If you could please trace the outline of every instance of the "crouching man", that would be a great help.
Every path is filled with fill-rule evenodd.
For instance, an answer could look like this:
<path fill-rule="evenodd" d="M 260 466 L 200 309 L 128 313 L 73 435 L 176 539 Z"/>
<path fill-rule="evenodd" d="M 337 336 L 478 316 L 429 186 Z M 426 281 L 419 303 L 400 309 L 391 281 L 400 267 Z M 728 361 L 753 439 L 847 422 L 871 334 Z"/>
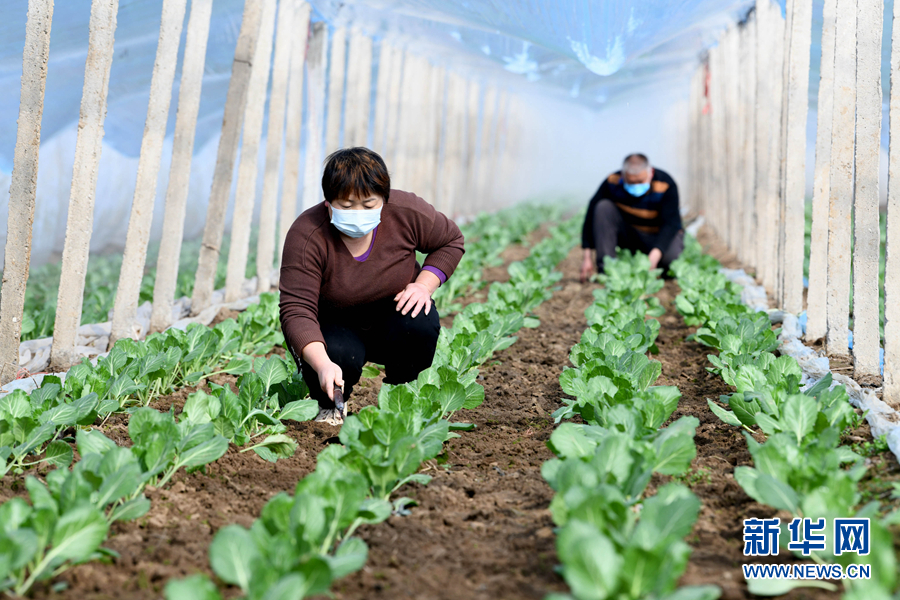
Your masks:
<path fill-rule="evenodd" d="M 626 157 L 621 170 L 610 175 L 602 184 L 590 202 L 583 227 L 582 237 L 583 259 L 580 279 L 585 282 L 596 268 L 598 273 L 603 273 L 603 258 L 607 256 L 616 257 L 616 247 L 648 253 L 651 268 L 663 267 L 664 273 L 683 250 L 683 234 L 677 186 L 673 179 L 662 170 L 653 168 L 645 154 L 633 154 Z"/>

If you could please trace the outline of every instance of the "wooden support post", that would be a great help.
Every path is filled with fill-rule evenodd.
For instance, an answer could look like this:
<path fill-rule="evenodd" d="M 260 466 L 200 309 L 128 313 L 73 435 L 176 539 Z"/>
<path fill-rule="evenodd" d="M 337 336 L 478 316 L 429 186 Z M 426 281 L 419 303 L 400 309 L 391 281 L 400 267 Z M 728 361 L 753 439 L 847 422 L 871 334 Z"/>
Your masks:
<path fill-rule="evenodd" d="M 151 83 L 147 117 L 142 141 L 135 188 L 111 326 L 110 345 L 122 338 L 138 338 L 133 325 L 136 316 L 157 189 L 157 183 L 172 94 L 173 85 L 187 0 L 163 0 L 159 39 Z"/>
<path fill-rule="evenodd" d="M 446 68 L 434 65 L 431 70 L 431 78 L 426 106 L 427 122 L 426 143 L 422 158 L 421 176 L 422 183 L 421 194 L 436 207 L 441 206 L 441 202 L 438 196 L 440 188 L 439 183 L 442 140 L 442 129 L 444 113 L 445 95 Z"/>
<path fill-rule="evenodd" d="M 366 146 L 368 142 L 371 102 L 372 58 L 373 47 L 372 40 L 362 32 L 358 30 L 354 30 L 351 35 L 349 47 L 349 58 L 347 88 L 347 102 L 345 120 L 345 134 L 344 138 L 346 147 Z"/>
<path fill-rule="evenodd" d="M 766 170 L 767 179 L 765 204 L 766 212 L 763 222 L 769 225 L 765 228 L 764 243 L 765 249 L 763 263 L 763 285 L 771 292 L 775 291 L 778 272 L 778 256 L 780 209 L 782 148 L 782 106 L 784 94 L 784 84 L 782 74 L 784 66 L 784 40 L 785 22 L 776 5 L 770 3 L 767 11 L 769 15 L 768 37 L 770 66 L 768 71 L 771 75 L 771 95 L 767 107 L 769 128 L 768 163 Z"/>
<path fill-rule="evenodd" d="M 854 341 L 853 345 L 854 375 L 860 383 L 881 384 L 879 352 L 880 347 L 879 272 L 880 246 L 879 209 L 879 169 L 881 142 L 882 102 L 881 58 L 884 0 L 858 0 L 857 77 L 856 81 L 857 95 L 855 174 L 853 276 L 853 293 Z"/>
<path fill-rule="evenodd" d="M 827 325 L 826 340 L 828 354 L 834 356 L 848 356 L 848 331 L 851 263 L 850 234 L 852 204 L 856 114 L 857 24 L 857 0 L 838 0 L 836 12 L 833 112 L 828 239 L 827 295 Z"/>
<path fill-rule="evenodd" d="M 387 160 L 386 154 L 387 124 L 389 108 L 391 102 L 390 93 L 390 85 L 392 73 L 391 69 L 395 68 L 395 47 L 385 38 L 380 44 L 376 84 L 376 103 L 374 121 L 373 143 L 372 148 L 377 152 L 381 153 L 383 158 Z"/>
<path fill-rule="evenodd" d="M 172 308 L 177 282 L 183 234 L 195 134 L 200 101 L 212 7 L 212 0 L 192 0 L 188 24 L 173 144 L 172 158 L 166 195 L 163 228 L 158 257 L 150 326 L 151 331 L 162 331 L 172 323 Z"/>
<path fill-rule="evenodd" d="M 296 37 L 292 44 L 290 64 L 290 76 L 288 90 L 286 128 L 285 135 L 285 161 L 281 198 L 280 218 L 278 244 L 276 250 L 276 263 L 280 265 L 287 233 L 298 214 L 299 166 L 302 125 L 304 74 L 309 33 L 311 6 L 306 2 L 301 1 L 295 10 L 294 16 L 293 33 Z"/>
<path fill-rule="evenodd" d="M 744 119 L 742 179 L 743 183 L 743 200 L 741 232 L 741 258 L 746 267 L 756 267 L 756 222 L 755 201 L 756 181 L 755 177 L 756 167 L 756 109 L 755 105 L 757 81 L 756 56 L 757 19 L 754 13 L 745 25 L 742 53 L 745 75 L 742 96 L 742 107 Z"/>
<path fill-rule="evenodd" d="M 756 254 L 754 260 L 757 281 L 762 282 L 762 276 L 765 270 L 766 239 L 765 232 L 773 226 L 765 220 L 766 216 L 769 156 L 769 145 L 771 125 L 768 110 L 772 93 L 772 75 L 769 71 L 772 49 L 769 43 L 770 34 L 768 30 L 770 26 L 771 0 L 756 0 L 756 14 L 757 32 L 755 44 L 757 83 L 755 102 L 755 148 L 756 152 L 755 165 L 755 174 L 754 212 L 758 226 L 754 240 Z"/>
<path fill-rule="evenodd" d="M 391 184 L 399 189 L 415 191 L 416 184 L 415 177 L 417 152 L 422 130 L 417 126 L 422 114 L 421 98 L 428 81 L 425 77 L 427 64 L 422 58 L 407 53 L 404 66 L 403 79 L 397 112 L 397 134 L 394 155 L 394 176 Z"/>
<path fill-rule="evenodd" d="M 307 62 L 308 114 L 308 129 L 304 178 L 303 211 L 322 201 L 323 194 L 321 190 L 321 176 L 323 168 L 323 139 L 325 119 L 325 106 L 328 35 L 327 23 L 317 22 L 311 28 Z"/>
<path fill-rule="evenodd" d="M 490 167 L 495 149 L 493 143 L 495 137 L 497 109 L 499 91 L 495 85 L 487 85 L 483 102 L 482 119 L 476 174 L 476 185 L 475 196 L 476 204 L 481 210 L 490 209 L 489 203 Z"/>
<path fill-rule="evenodd" d="M 728 200 L 728 232 L 727 239 L 729 248 L 736 254 L 740 254 L 740 226 L 742 218 L 743 186 L 744 171 L 742 167 L 743 151 L 744 123 L 741 104 L 741 86 L 745 77 L 741 61 L 741 49 L 743 42 L 743 29 L 736 25 L 730 32 L 729 67 L 727 74 L 729 83 L 728 112 L 729 185 Z"/>
<path fill-rule="evenodd" d="M 803 283 L 806 171 L 806 127 L 809 99 L 809 77 L 812 16 L 812 0 L 788 0 L 792 13 L 786 35 L 789 44 L 786 48 L 785 85 L 785 125 L 783 153 L 783 199 L 784 213 L 782 245 L 782 288 L 781 306 L 785 311 L 798 315 L 803 309 Z"/>
<path fill-rule="evenodd" d="M 440 210 L 451 217 L 458 204 L 462 170 L 462 162 L 463 138 L 465 131 L 465 81 L 458 73 L 449 72 L 447 81 L 446 123 L 445 127 L 443 163 L 440 176 L 441 188 L 438 196 L 440 200 Z"/>
<path fill-rule="evenodd" d="M 230 194 L 233 173 L 246 105 L 252 65 L 261 23 L 263 0 L 245 0 L 240 33 L 238 38 L 224 111 L 222 132 L 219 143 L 212 185 L 191 304 L 191 312 L 194 316 L 209 306 L 213 292 L 225 222 L 225 216 Z"/>
<path fill-rule="evenodd" d="M 809 263 L 809 286 L 807 296 L 807 322 L 806 341 L 813 343 L 822 339 L 826 336 L 827 322 L 826 302 L 827 292 L 828 212 L 830 193 L 830 174 L 834 83 L 835 15 L 837 0 L 825 0 L 823 11 L 822 55 L 820 67 L 816 143 L 816 156 L 812 213 L 811 241 Z"/>
<path fill-rule="evenodd" d="M 466 99 L 466 116 L 465 151 L 463 192 L 464 198 L 456 216 L 474 216 L 478 211 L 476 180 L 479 125 L 479 114 L 482 95 L 482 84 L 477 81 L 469 81 Z"/>
<path fill-rule="evenodd" d="M 232 221 L 230 246 L 227 267 L 225 290 L 225 302 L 232 302 L 240 298 L 245 277 L 251 227 L 256 194 L 258 175 L 259 148 L 262 132 L 271 59 L 276 11 L 276 0 L 263 0 L 263 7 L 260 31 L 252 66 L 244 117 L 244 125 L 235 195 L 235 203 Z"/>
<path fill-rule="evenodd" d="M 886 257 L 885 280 L 884 373 L 883 400 L 896 409 L 900 409 L 900 2 L 894 2 L 893 9 L 892 49 L 891 63 L 889 183 L 888 188 Z"/>
<path fill-rule="evenodd" d="M 724 39 L 717 46 L 710 51 L 710 88 L 709 93 L 710 111 L 710 122 L 711 160 L 709 166 L 712 172 L 712 195 L 714 199 L 710 216 L 710 222 L 718 234 L 724 239 L 725 235 L 725 223 L 723 216 L 727 199 L 726 194 L 725 179 L 728 161 L 725 152 L 725 105 L 723 101 L 724 81 L 722 57 L 725 51 Z"/>
<path fill-rule="evenodd" d="M 91 7 L 89 43 L 87 55 L 70 196 L 51 356 L 51 368 L 55 370 L 67 369 L 81 359 L 75 349 L 76 330 L 80 324 L 86 273 L 92 229 L 97 175 L 104 131 L 109 78 L 113 55 L 118 6 L 118 0 L 93 0 Z"/>
<path fill-rule="evenodd" d="M 305 41 L 302 31 L 296 31 L 294 18 L 297 7 L 297 0 L 282 0 L 278 12 L 274 56 L 272 62 L 272 81 L 269 104 L 269 115 L 266 142 L 266 153 L 260 209 L 259 233 L 257 243 L 256 269 L 257 273 L 257 292 L 262 293 L 270 291 L 276 241 L 276 218 L 282 145 L 285 122 L 288 82 L 290 74 L 293 38 L 299 35 L 301 41 Z"/>
<path fill-rule="evenodd" d="M 397 162 L 398 137 L 400 132 L 400 117 L 401 99 L 403 92 L 402 82 L 408 68 L 408 64 L 406 52 L 399 48 L 395 48 L 393 52 L 393 61 L 388 84 L 389 96 L 385 121 L 384 158 L 389 166 Z"/>
<path fill-rule="evenodd" d="M 328 76 L 327 117 L 325 139 L 325 153 L 329 154 L 341 148 L 341 129 L 345 90 L 344 82 L 345 78 L 347 39 L 347 30 L 342 27 L 336 27 L 331 40 L 330 57 L 330 69 Z"/>
<path fill-rule="evenodd" d="M 0 296 L 0 386 L 16 378 L 19 364 L 19 351 L 26 284 L 29 275 L 42 118 L 49 52 L 51 27 L 54 4 L 53 0 L 31 0 L 28 5 L 17 135 L 10 189 L 7 235 L 5 250 L 2 289 Z"/>

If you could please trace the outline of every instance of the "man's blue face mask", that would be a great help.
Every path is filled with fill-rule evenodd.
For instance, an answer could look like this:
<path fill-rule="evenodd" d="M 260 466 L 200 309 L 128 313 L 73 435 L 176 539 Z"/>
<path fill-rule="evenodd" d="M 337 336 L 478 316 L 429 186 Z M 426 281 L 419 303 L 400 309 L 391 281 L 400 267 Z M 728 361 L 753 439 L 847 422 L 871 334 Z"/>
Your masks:
<path fill-rule="evenodd" d="M 625 190 L 631 195 L 635 197 L 639 197 L 644 195 L 650 190 L 651 184 L 649 183 L 625 183 L 624 186 Z"/>

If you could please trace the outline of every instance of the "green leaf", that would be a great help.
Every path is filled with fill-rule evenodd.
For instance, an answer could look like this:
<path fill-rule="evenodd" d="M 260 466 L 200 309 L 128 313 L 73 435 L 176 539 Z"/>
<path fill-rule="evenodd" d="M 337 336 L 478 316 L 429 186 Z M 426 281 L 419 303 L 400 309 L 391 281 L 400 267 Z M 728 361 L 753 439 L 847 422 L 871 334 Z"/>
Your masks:
<path fill-rule="evenodd" d="M 339 579 L 359 570 L 364 566 L 367 558 L 368 549 L 365 543 L 362 539 L 356 537 L 352 537 L 343 541 L 336 551 L 333 557 L 326 557 L 331 573 L 332 579 Z"/>
<path fill-rule="evenodd" d="M 786 510 L 796 515 L 799 511 L 798 507 L 799 501 L 796 493 L 791 486 L 784 482 L 773 477 L 766 473 L 760 473 L 755 482 L 758 499 L 760 502 L 781 510 Z"/>
<path fill-rule="evenodd" d="M 256 372 L 260 378 L 264 386 L 264 395 L 268 395 L 271 386 L 284 381 L 291 376 L 287 369 L 285 361 L 276 355 L 264 360 L 260 366 L 259 361 L 257 361 Z"/>
<path fill-rule="evenodd" d="M 319 411 L 319 406 L 317 400 L 306 399 L 290 402 L 284 406 L 278 416 L 279 420 L 291 420 L 300 422 L 309 421 L 316 417 Z"/>
<path fill-rule="evenodd" d="M 249 590 L 254 564 L 260 556 L 255 540 L 249 531 L 238 525 L 228 525 L 219 530 L 215 536 L 209 550 L 210 563 L 213 570 L 219 578 L 228 583 L 240 586 L 245 593 Z"/>
<path fill-rule="evenodd" d="M 661 600 L 717 600 L 720 596 L 722 591 L 718 586 L 712 585 L 703 585 L 701 586 L 688 586 L 682 587 L 671 593 L 664 596 Z"/>
<path fill-rule="evenodd" d="M 118 377 L 109 388 L 106 395 L 106 399 L 115 399 L 117 402 L 123 399 L 141 389 L 141 386 L 137 385 L 131 377 L 124 373 Z"/>
<path fill-rule="evenodd" d="M 181 580 L 170 579 L 165 586 L 165 596 L 166 600 L 221 600 L 221 596 L 212 580 L 207 575 L 201 574 L 196 574 Z"/>
<path fill-rule="evenodd" d="M 736 417 L 734 413 L 727 411 L 714 402 L 710 399 L 707 399 L 708 404 L 713 413 L 721 420 L 727 424 L 738 427 L 742 425 L 741 421 Z"/>
<path fill-rule="evenodd" d="M 364 378 L 374 378 L 379 376 L 381 372 L 377 367 L 369 364 L 368 364 L 363 367 L 361 377 Z"/>
<path fill-rule="evenodd" d="M 93 429 L 87 430 L 78 429 L 76 432 L 76 446 L 79 452 L 83 457 L 87 454 L 93 453 L 102 454 L 111 449 L 116 447 L 115 443 L 98 430 Z"/>
<path fill-rule="evenodd" d="M 798 443 L 802 443 L 804 437 L 812 431 L 815 424 L 818 413 L 816 402 L 812 397 L 802 394 L 796 394 L 788 397 L 782 407 L 782 417 L 781 421 L 784 426 L 795 435 Z"/>
<path fill-rule="evenodd" d="M 86 560 L 92 555 L 106 538 L 109 526 L 102 513 L 94 507 L 89 505 L 81 505 L 63 514 L 56 523 L 52 539 L 52 547 L 46 556 L 48 565 L 52 568 L 67 560 L 81 561 Z"/>
<path fill-rule="evenodd" d="M 823 589 L 831 591 L 837 591 L 837 586 L 828 582 L 811 580 L 775 579 L 748 579 L 747 582 L 748 593 L 761 596 L 778 596 L 786 594 L 794 589 L 803 588 L 814 588 Z"/>
<path fill-rule="evenodd" d="M 72 448 L 65 442 L 58 440 L 49 444 L 45 452 L 45 462 L 56 468 L 64 468 L 70 465 L 74 456 Z"/>
<path fill-rule="evenodd" d="M 187 468 L 193 468 L 208 464 L 217 460 L 223 456 L 227 450 L 229 443 L 227 439 L 221 436 L 217 436 L 189 449 L 180 455 L 178 461 L 179 466 Z"/>
<path fill-rule="evenodd" d="M 182 414 L 186 417 L 189 422 L 193 424 L 201 424 L 210 422 L 219 416 L 221 409 L 221 402 L 217 397 L 209 395 L 202 390 L 198 390 L 190 394 L 185 402 Z"/>
<path fill-rule="evenodd" d="M 150 500 L 144 496 L 140 496 L 124 503 L 118 506 L 110 513 L 109 522 L 120 521 L 130 521 L 139 518 L 147 513 L 151 507 Z"/>
<path fill-rule="evenodd" d="M 558 554 L 563 564 L 562 571 L 563 576 L 576 598 L 597 599 L 611 597 L 617 588 L 619 574 L 623 565 L 623 559 L 609 539 L 591 524 L 579 521 L 571 521 L 560 531 L 557 541 Z"/>
<path fill-rule="evenodd" d="M 583 432 L 581 425 L 570 423 L 563 423 L 552 433 L 549 444 L 554 453 L 563 458 L 578 458 L 592 455 L 597 445 L 597 443 L 587 438 Z"/>
<path fill-rule="evenodd" d="M 296 442 L 288 436 L 283 434 L 268 435 L 263 441 L 256 445 L 253 449 L 256 453 L 264 459 L 270 462 L 274 462 L 281 458 L 287 458 L 292 456 L 296 450 L 297 446 Z"/>

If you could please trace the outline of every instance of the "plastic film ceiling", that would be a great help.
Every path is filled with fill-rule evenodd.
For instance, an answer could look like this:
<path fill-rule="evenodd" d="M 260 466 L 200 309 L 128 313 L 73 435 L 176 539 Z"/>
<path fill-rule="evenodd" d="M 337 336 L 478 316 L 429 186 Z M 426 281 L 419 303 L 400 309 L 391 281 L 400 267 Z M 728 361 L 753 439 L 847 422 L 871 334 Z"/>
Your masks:
<path fill-rule="evenodd" d="M 684 83 L 704 47 L 712 44 L 722 28 L 746 13 L 753 0 L 313 0 L 314 19 L 339 24 L 354 24 L 376 37 L 395 36 L 405 45 L 431 55 L 438 62 L 476 72 L 483 78 L 530 86 L 532 90 L 568 96 L 590 105 L 601 106 L 642 88 L 665 88 Z M 161 0 L 120 0 L 105 142 L 129 157 L 139 152 L 160 19 Z M 42 137 L 45 141 L 77 120 L 88 37 L 90 0 L 56 0 L 54 13 Z M 215 0 L 196 148 L 201 148 L 219 129 L 243 0 Z M 0 97 L 0 170 L 10 172 L 18 107 L 27 0 L 4 0 L 0 12 L 0 85 L 5 91 Z M 170 134 L 174 124 L 174 109 L 170 119 Z"/>

